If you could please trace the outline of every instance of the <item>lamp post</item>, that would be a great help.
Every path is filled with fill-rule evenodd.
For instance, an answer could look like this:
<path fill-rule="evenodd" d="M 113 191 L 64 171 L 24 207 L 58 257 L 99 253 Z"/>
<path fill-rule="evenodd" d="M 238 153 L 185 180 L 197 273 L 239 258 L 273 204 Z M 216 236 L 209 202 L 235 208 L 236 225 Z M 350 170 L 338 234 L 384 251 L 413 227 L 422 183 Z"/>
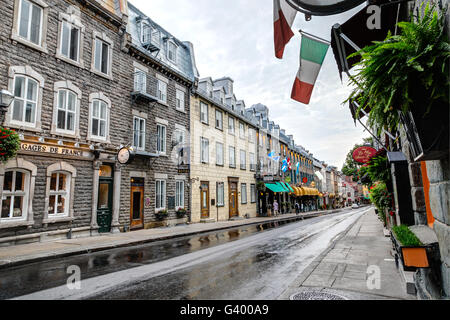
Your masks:
<path fill-rule="evenodd" d="M 0 123 L 3 122 L 3 116 L 6 112 L 10 105 L 14 99 L 14 95 L 12 94 L 8 91 L 4 89 L 0 91 Z"/>

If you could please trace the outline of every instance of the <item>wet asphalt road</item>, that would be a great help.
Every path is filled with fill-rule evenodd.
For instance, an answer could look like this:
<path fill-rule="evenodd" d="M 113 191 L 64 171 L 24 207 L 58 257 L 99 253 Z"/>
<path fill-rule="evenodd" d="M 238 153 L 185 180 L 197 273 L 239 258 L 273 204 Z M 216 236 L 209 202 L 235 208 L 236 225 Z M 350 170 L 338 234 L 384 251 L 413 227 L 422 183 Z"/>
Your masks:
<path fill-rule="evenodd" d="M 255 225 L 216 232 L 205 235 L 181 238 L 132 247 L 116 249 L 27 265 L 4 270 L 0 270 L 0 298 L 5 299 L 17 297 L 21 299 L 163 299 L 179 300 L 186 299 L 276 299 L 309 263 L 329 246 L 331 241 L 359 218 L 368 208 L 350 209 L 337 214 L 331 214 L 280 225 L 268 224 Z M 70 290 L 65 286 L 68 276 L 66 269 L 72 265 L 78 265 L 81 270 L 81 290 Z"/>

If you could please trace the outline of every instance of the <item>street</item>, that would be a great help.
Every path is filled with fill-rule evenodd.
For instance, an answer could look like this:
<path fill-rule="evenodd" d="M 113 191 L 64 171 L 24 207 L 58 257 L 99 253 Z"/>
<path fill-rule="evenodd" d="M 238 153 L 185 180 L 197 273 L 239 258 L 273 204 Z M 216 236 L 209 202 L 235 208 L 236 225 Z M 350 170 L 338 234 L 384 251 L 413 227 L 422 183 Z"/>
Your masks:
<path fill-rule="evenodd" d="M 9 298 L 26 299 L 144 299 L 166 300 L 199 299 L 277 299 L 299 273 L 303 270 L 322 252 L 328 247 L 331 241 L 356 222 L 358 218 L 368 211 L 369 206 L 357 209 L 348 209 L 336 214 L 329 214 L 268 229 L 262 225 L 242 227 L 189 238 L 170 240 L 137 247 L 116 249 L 89 255 L 84 255 L 28 265 L 0 271 L 0 298 L 5 299 Z M 81 271 L 81 287 L 77 290 L 70 290 L 66 284 L 69 275 L 66 271 L 70 265 L 78 266 Z"/>

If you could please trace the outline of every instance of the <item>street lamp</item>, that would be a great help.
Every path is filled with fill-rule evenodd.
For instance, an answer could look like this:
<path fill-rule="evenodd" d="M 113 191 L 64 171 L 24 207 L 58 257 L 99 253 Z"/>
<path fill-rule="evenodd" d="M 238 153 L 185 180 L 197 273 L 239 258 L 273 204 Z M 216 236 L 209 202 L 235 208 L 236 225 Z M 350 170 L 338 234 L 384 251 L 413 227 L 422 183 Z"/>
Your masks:
<path fill-rule="evenodd" d="M 0 107 L 2 110 L 8 108 L 14 99 L 14 95 L 12 94 L 8 91 L 4 89 L 0 91 Z"/>

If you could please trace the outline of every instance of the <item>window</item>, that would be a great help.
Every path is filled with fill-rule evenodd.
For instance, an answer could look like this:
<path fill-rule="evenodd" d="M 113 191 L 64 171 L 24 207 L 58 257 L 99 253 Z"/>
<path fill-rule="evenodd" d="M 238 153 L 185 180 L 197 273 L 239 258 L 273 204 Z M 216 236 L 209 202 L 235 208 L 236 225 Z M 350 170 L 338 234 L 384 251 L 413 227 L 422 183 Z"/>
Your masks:
<path fill-rule="evenodd" d="M 143 22 L 141 26 L 142 26 L 141 31 L 141 36 L 143 45 L 144 44 L 146 44 L 150 42 L 152 38 L 152 30 L 151 26 L 147 23 Z"/>
<path fill-rule="evenodd" d="M 152 33 L 152 40 L 153 44 L 159 47 L 160 45 L 160 34 L 159 30 L 155 29 L 154 29 Z"/>
<path fill-rule="evenodd" d="M 166 181 L 164 180 L 157 180 L 155 181 L 156 185 L 156 210 L 162 210 L 166 208 Z"/>
<path fill-rule="evenodd" d="M 240 150 L 240 167 L 242 170 L 246 170 L 246 151 L 244 150 Z"/>
<path fill-rule="evenodd" d="M 80 61 L 79 60 L 80 35 L 80 28 L 66 21 L 62 21 L 61 31 L 60 46 L 60 55 L 76 62 Z"/>
<path fill-rule="evenodd" d="M 256 139 L 256 133 L 255 129 L 251 128 L 249 128 L 249 142 L 251 143 L 255 143 Z"/>
<path fill-rule="evenodd" d="M 230 146 L 229 149 L 229 166 L 233 168 L 236 168 L 235 150 L 235 148 Z"/>
<path fill-rule="evenodd" d="M 34 126 L 36 123 L 36 119 L 38 99 L 38 91 L 39 89 L 38 82 L 31 78 L 24 76 L 16 76 L 14 80 L 14 94 L 15 98 L 14 100 L 12 114 L 12 121 L 18 124 L 22 124 L 28 126 Z"/>
<path fill-rule="evenodd" d="M 256 188 L 255 184 L 251 184 L 250 187 L 251 203 L 256 203 Z"/>
<path fill-rule="evenodd" d="M 216 122 L 215 127 L 218 129 L 223 130 L 223 113 L 221 112 L 222 111 L 216 110 L 215 114 L 216 116 Z"/>
<path fill-rule="evenodd" d="M 168 44 L 168 49 L 167 56 L 168 60 L 174 63 L 178 62 L 177 61 L 177 46 L 173 41 L 169 41 Z"/>
<path fill-rule="evenodd" d="M 76 107 L 77 100 L 77 96 L 74 92 L 64 89 L 58 90 L 57 115 L 57 129 L 73 133 L 75 132 Z"/>
<path fill-rule="evenodd" d="M 134 91 L 136 92 L 145 93 L 147 92 L 146 88 L 147 84 L 146 85 L 147 76 L 146 72 L 141 70 L 137 68 L 135 68 L 134 79 Z"/>
<path fill-rule="evenodd" d="M 242 204 L 246 204 L 247 202 L 247 191 L 246 187 L 247 185 L 245 184 L 241 184 L 241 202 Z"/>
<path fill-rule="evenodd" d="M 183 208 L 184 208 L 184 181 L 176 181 L 176 192 L 175 203 L 176 209 Z"/>
<path fill-rule="evenodd" d="M 219 207 L 223 207 L 225 205 L 224 202 L 224 183 L 222 182 L 218 182 L 217 185 L 217 206 Z"/>
<path fill-rule="evenodd" d="M 240 122 L 239 124 L 240 136 L 241 139 L 245 139 L 245 127 L 244 123 Z"/>
<path fill-rule="evenodd" d="M 157 125 L 157 152 L 161 154 L 165 154 L 166 152 L 166 128 L 164 125 L 158 124 Z"/>
<path fill-rule="evenodd" d="M 29 175 L 26 171 L 17 170 L 5 171 L 2 196 L 0 200 L 1 204 L 1 220 L 7 219 L 14 220 L 25 220 L 27 216 Z"/>
<path fill-rule="evenodd" d="M 209 123 L 208 118 L 208 105 L 202 102 L 200 102 L 201 121 L 202 122 L 206 124 L 208 124 Z"/>
<path fill-rule="evenodd" d="M 133 147 L 135 147 L 139 150 L 145 150 L 145 133 L 146 129 L 145 126 L 146 122 L 145 119 L 138 117 L 135 116 L 133 120 Z"/>
<path fill-rule="evenodd" d="M 178 149 L 177 153 L 178 157 L 178 165 L 185 164 L 187 163 L 188 159 L 185 159 L 184 145 L 185 141 L 185 130 L 177 129 L 176 129 L 174 134 L 175 136 L 175 140 L 177 144 Z"/>
<path fill-rule="evenodd" d="M 224 156 L 223 143 L 216 142 L 216 164 L 222 166 L 224 165 Z"/>
<path fill-rule="evenodd" d="M 234 118 L 230 117 L 228 117 L 228 127 L 229 133 L 234 135 L 235 133 L 235 122 Z"/>
<path fill-rule="evenodd" d="M 57 216 L 68 216 L 68 210 L 70 203 L 69 194 L 70 196 L 70 175 L 62 172 L 54 172 L 51 176 L 50 184 L 50 188 L 48 208 L 48 217 Z"/>
<path fill-rule="evenodd" d="M 209 163 L 209 140 L 205 138 L 201 138 L 201 163 Z"/>
<path fill-rule="evenodd" d="M 163 102 L 166 103 L 167 103 L 167 83 L 161 80 L 158 80 L 158 99 Z"/>
<path fill-rule="evenodd" d="M 94 70 L 101 73 L 106 75 L 110 75 L 110 48 L 111 48 L 110 44 L 106 42 L 101 39 L 96 37 L 94 41 L 95 46 L 94 55 Z"/>
<path fill-rule="evenodd" d="M 107 104 L 103 101 L 99 100 L 93 100 L 92 104 L 91 123 L 91 135 L 92 137 L 105 140 L 107 137 L 108 122 L 108 118 L 107 111 L 108 113 L 108 108 Z"/>
<path fill-rule="evenodd" d="M 263 136 L 260 132 L 259 137 L 259 146 L 262 147 L 263 147 Z"/>
<path fill-rule="evenodd" d="M 19 16 L 18 35 L 22 38 L 35 44 L 39 46 L 41 45 L 42 32 L 43 18 L 43 8 L 27 0 L 21 0 L 20 3 Z"/>
<path fill-rule="evenodd" d="M 176 109 L 182 111 L 184 111 L 185 107 L 185 92 L 182 91 L 178 89 L 176 91 Z"/>
<path fill-rule="evenodd" d="M 254 153 L 249 153 L 250 169 L 252 171 L 256 171 L 255 155 Z"/>

